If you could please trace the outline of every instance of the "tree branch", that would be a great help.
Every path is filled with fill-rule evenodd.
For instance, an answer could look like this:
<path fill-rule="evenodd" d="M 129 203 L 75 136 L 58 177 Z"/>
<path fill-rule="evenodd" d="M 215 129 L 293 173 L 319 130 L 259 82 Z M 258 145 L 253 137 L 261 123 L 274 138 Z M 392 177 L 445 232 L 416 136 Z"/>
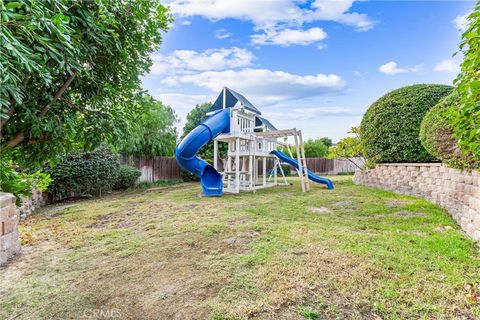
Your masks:
<path fill-rule="evenodd" d="M 60 99 L 67 88 L 68 88 L 75 77 L 77 72 L 73 72 L 65 81 L 62 86 L 58 89 L 51 101 L 46 104 L 38 114 L 39 118 L 45 115 L 48 111 L 51 106 Z M 6 144 L 7 146 L 12 148 L 16 146 L 22 142 L 25 138 L 25 136 L 23 132 L 17 132 Z"/>
<path fill-rule="evenodd" d="M 68 88 L 75 77 L 77 72 L 73 72 L 66 80 L 56 93 L 50 102 L 45 105 L 41 111 L 40 110 L 39 116 L 43 116 L 47 113 L 49 109 L 63 94 L 67 88 Z"/>
<path fill-rule="evenodd" d="M 20 132 L 16 134 L 15 134 L 13 138 L 9 140 L 6 144 L 7 146 L 12 148 L 16 146 L 23 141 L 25 137 L 23 133 L 24 132 Z"/>
<path fill-rule="evenodd" d="M 359 169 L 361 170 L 363 169 L 352 160 L 351 161 L 350 157 L 346 157 L 345 159 L 346 159 L 354 165 Z"/>

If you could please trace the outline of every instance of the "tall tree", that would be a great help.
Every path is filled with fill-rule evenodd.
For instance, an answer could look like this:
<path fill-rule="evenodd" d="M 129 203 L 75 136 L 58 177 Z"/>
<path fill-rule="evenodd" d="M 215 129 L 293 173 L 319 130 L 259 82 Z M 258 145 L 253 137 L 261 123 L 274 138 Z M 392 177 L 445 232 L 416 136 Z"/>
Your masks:
<path fill-rule="evenodd" d="M 147 94 L 140 94 L 136 103 L 141 110 L 131 123 L 129 130 L 125 133 L 116 146 L 117 150 L 122 154 L 133 155 L 168 156 L 173 156 L 177 137 L 177 131 L 174 125 L 178 120 L 172 108 L 164 105 L 159 101 L 157 101 Z"/>
<path fill-rule="evenodd" d="M 205 103 L 198 104 L 189 112 L 186 118 L 186 122 L 184 126 L 183 131 L 182 138 L 184 137 L 191 131 L 207 118 L 207 113 L 210 109 L 213 103 L 209 102 L 203 102 Z"/>
<path fill-rule="evenodd" d="M 0 35 L 0 67 L 2 76 L 0 86 L 0 130 L 3 147 L 14 148 L 15 160 L 30 162 L 53 156 L 72 147 L 92 148 L 102 141 L 113 140 L 127 128 L 130 115 L 129 103 L 140 88 L 139 77 L 147 71 L 152 63 L 148 53 L 159 48 L 162 39 L 161 31 L 167 31 L 172 18 L 167 8 L 160 4 L 160 0 L 41 0 L 0 1 L 2 12 L 2 31 Z"/>
<path fill-rule="evenodd" d="M 326 157 L 328 154 L 328 149 L 330 145 L 331 147 L 332 142 L 329 138 L 323 137 L 325 138 L 311 139 L 306 140 L 304 144 L 305 154 L 306 157 Z"/>

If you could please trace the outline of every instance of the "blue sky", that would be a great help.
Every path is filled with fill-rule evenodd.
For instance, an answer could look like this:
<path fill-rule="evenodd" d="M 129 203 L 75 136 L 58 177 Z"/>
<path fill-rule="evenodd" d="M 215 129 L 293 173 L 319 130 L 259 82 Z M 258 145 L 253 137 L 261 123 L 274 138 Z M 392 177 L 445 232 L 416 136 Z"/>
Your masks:
<path fill-rule="evenodd" d="M 475 5 L 475 1 L 403 1 L 297 0 L 168 0 L 168 4 L 174 14 L 175 22 L 164 38 L 160 51 L 152 54 L 154 64 L 149 74 L 142 79 L 143 86 L 156 98 L 173 107 L 180 119 L 179 128 L 183 127 L 186 114 L 198 103 L 214 100 L 224 85 L 245 95 L 278 129 L 301 128 L 306 137 L 311 138 L 327 136 L 337 141 L 346 136 L 351 126 L 358 126 L 367 107 L 385 93 L 402 86 L 418 83 L 434 83 L 451 84 L 457 73 L 461 57 L 451 57 L 457 50 L 467 14 Z"/>

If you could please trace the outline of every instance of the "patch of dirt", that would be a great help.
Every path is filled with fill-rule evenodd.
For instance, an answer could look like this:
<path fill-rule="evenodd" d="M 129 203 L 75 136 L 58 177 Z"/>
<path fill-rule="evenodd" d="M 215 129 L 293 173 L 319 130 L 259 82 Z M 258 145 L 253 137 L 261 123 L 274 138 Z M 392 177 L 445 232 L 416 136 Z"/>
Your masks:
<path fill-rule="evenodd" d="M 333 211 L 328 208 L 324 207 L 314 207 L 310 208 L 311 211 L 315 213 L 321 213 L 326 214 L 333 213 Z"/>
<path fill-rule="evenodd" d="M 46 212 L 44 213 L 50 217 L 56 217 L 65 214 L 75 212 L 77 211 L 71 211 L 63 212 L 67 209 L 79 206 L 76 204 L 65 204 L 61 205 L 57 205 L 49 207 L 48 206 Z"/>
<path fill-rule="evenodd" d="M 436 228 L 437 231 L 442 232 L 446 232 L 450 230 L 453 230 L 453 227 L 449 226 L 440 226 Z"/>
<path fill-rule="evenodd" d="M 349 200 L 344 200 L 346 201 L 340 201 L 333 204 L 335 206 L 346 207 L 351 206 L 355 203 L 354 202 Z"/>
<path fill-rule="evenodd" d="M 232 220 L 227 223 L 228 226 L 236 226 L 244 224 L 250 221 L 252 219 L 248 218 L 242 218 L 238 219 Z"/>
<path fill-rule="evenodd" d="M 118 221 L 117 213 L 115 212 L 114 212 L 96 217 L 95 222 L 87 226 L 89 228 L 103 229 L 107 227 L 110 223 L 117 221 Z"/>
<path fill-rule="evenodd" d="M 250 242 L 255 238 L 259 237 L 261 235 L 259 232 L 255 231 L 245 231 L 247 232 L 242 232 L 237 235 L 236 237 L 232 237 L 227 239 L 224 239 L 222 242 L 229 246 L 233 246 L 237 244 L 245 244 Z"/>
<path fill-rule="evenodd" d="M 389 208 L 398 208 L 403 206 L 407 203 L 403 200 L 399 199 L 389 199 L 388 203 L 385 205 Z"/>
<path fill-rule="evenodd" d="M 411 217 L 426 217 L 426 214 L 422 212 L 418 212 L 402 211 L 398 211 L 394 213 L 395 216 L 400 217 L 410 218 Z"/>
<path fill-rule="evenodd" d="M 136 225 L 139 223 L 130 220 L 127 220 L 123 221 L 117 224 L 116 228 L 120 228 L 121 229 L 128 228 Z"/>
<path fill-rule="evenodd" d="M 186 205 L 181 208 L 184 209 L 187 211 L 190 211 L 198 207 L 200 205 L 196 204 L 188 204 L 190 205 Z"/>

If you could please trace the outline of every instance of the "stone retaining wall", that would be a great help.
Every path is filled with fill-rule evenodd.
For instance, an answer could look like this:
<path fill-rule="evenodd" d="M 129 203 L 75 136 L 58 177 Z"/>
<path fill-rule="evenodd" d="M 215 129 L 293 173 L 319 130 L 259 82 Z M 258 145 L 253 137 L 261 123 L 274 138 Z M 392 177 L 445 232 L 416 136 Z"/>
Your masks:
<path fill-rule="evenodd" d="M 35 209 L 37 209 L 48 204 L 48 196 L 46 192 L 44 191 L 40 191 L 36 189 L 32 189 L 32 193 L 31 194 L 28 198 L 22 199 L 22 205 L 19 209 L 19 214 L 21 219 L 24 219 L 31 215 Z"/>
<path fill-rule="evenodd" d="M 465 232 L 476 241 L 480 241 L 480 172 L 473 170 L 459 170 L 450 168 L 438 163 L 403 163 L 399 164 L 378 164 L 375 169 L 367 171 L 356 171 L 353 181 L 357 184 L 387 190 L 398 193 L 412 195 L 424 198 L 438 204 L 444 208 L 450 213 Z"/>
<path fill-rule="evenodd" d="M 4 265 L 7 261 L 20 252 L 20 244 L 18 227 L 19 219 L 19 211 L 16 206 L 15 201 L 15 197 L 9 193 L 0 192 L 0 266 Z"/>

